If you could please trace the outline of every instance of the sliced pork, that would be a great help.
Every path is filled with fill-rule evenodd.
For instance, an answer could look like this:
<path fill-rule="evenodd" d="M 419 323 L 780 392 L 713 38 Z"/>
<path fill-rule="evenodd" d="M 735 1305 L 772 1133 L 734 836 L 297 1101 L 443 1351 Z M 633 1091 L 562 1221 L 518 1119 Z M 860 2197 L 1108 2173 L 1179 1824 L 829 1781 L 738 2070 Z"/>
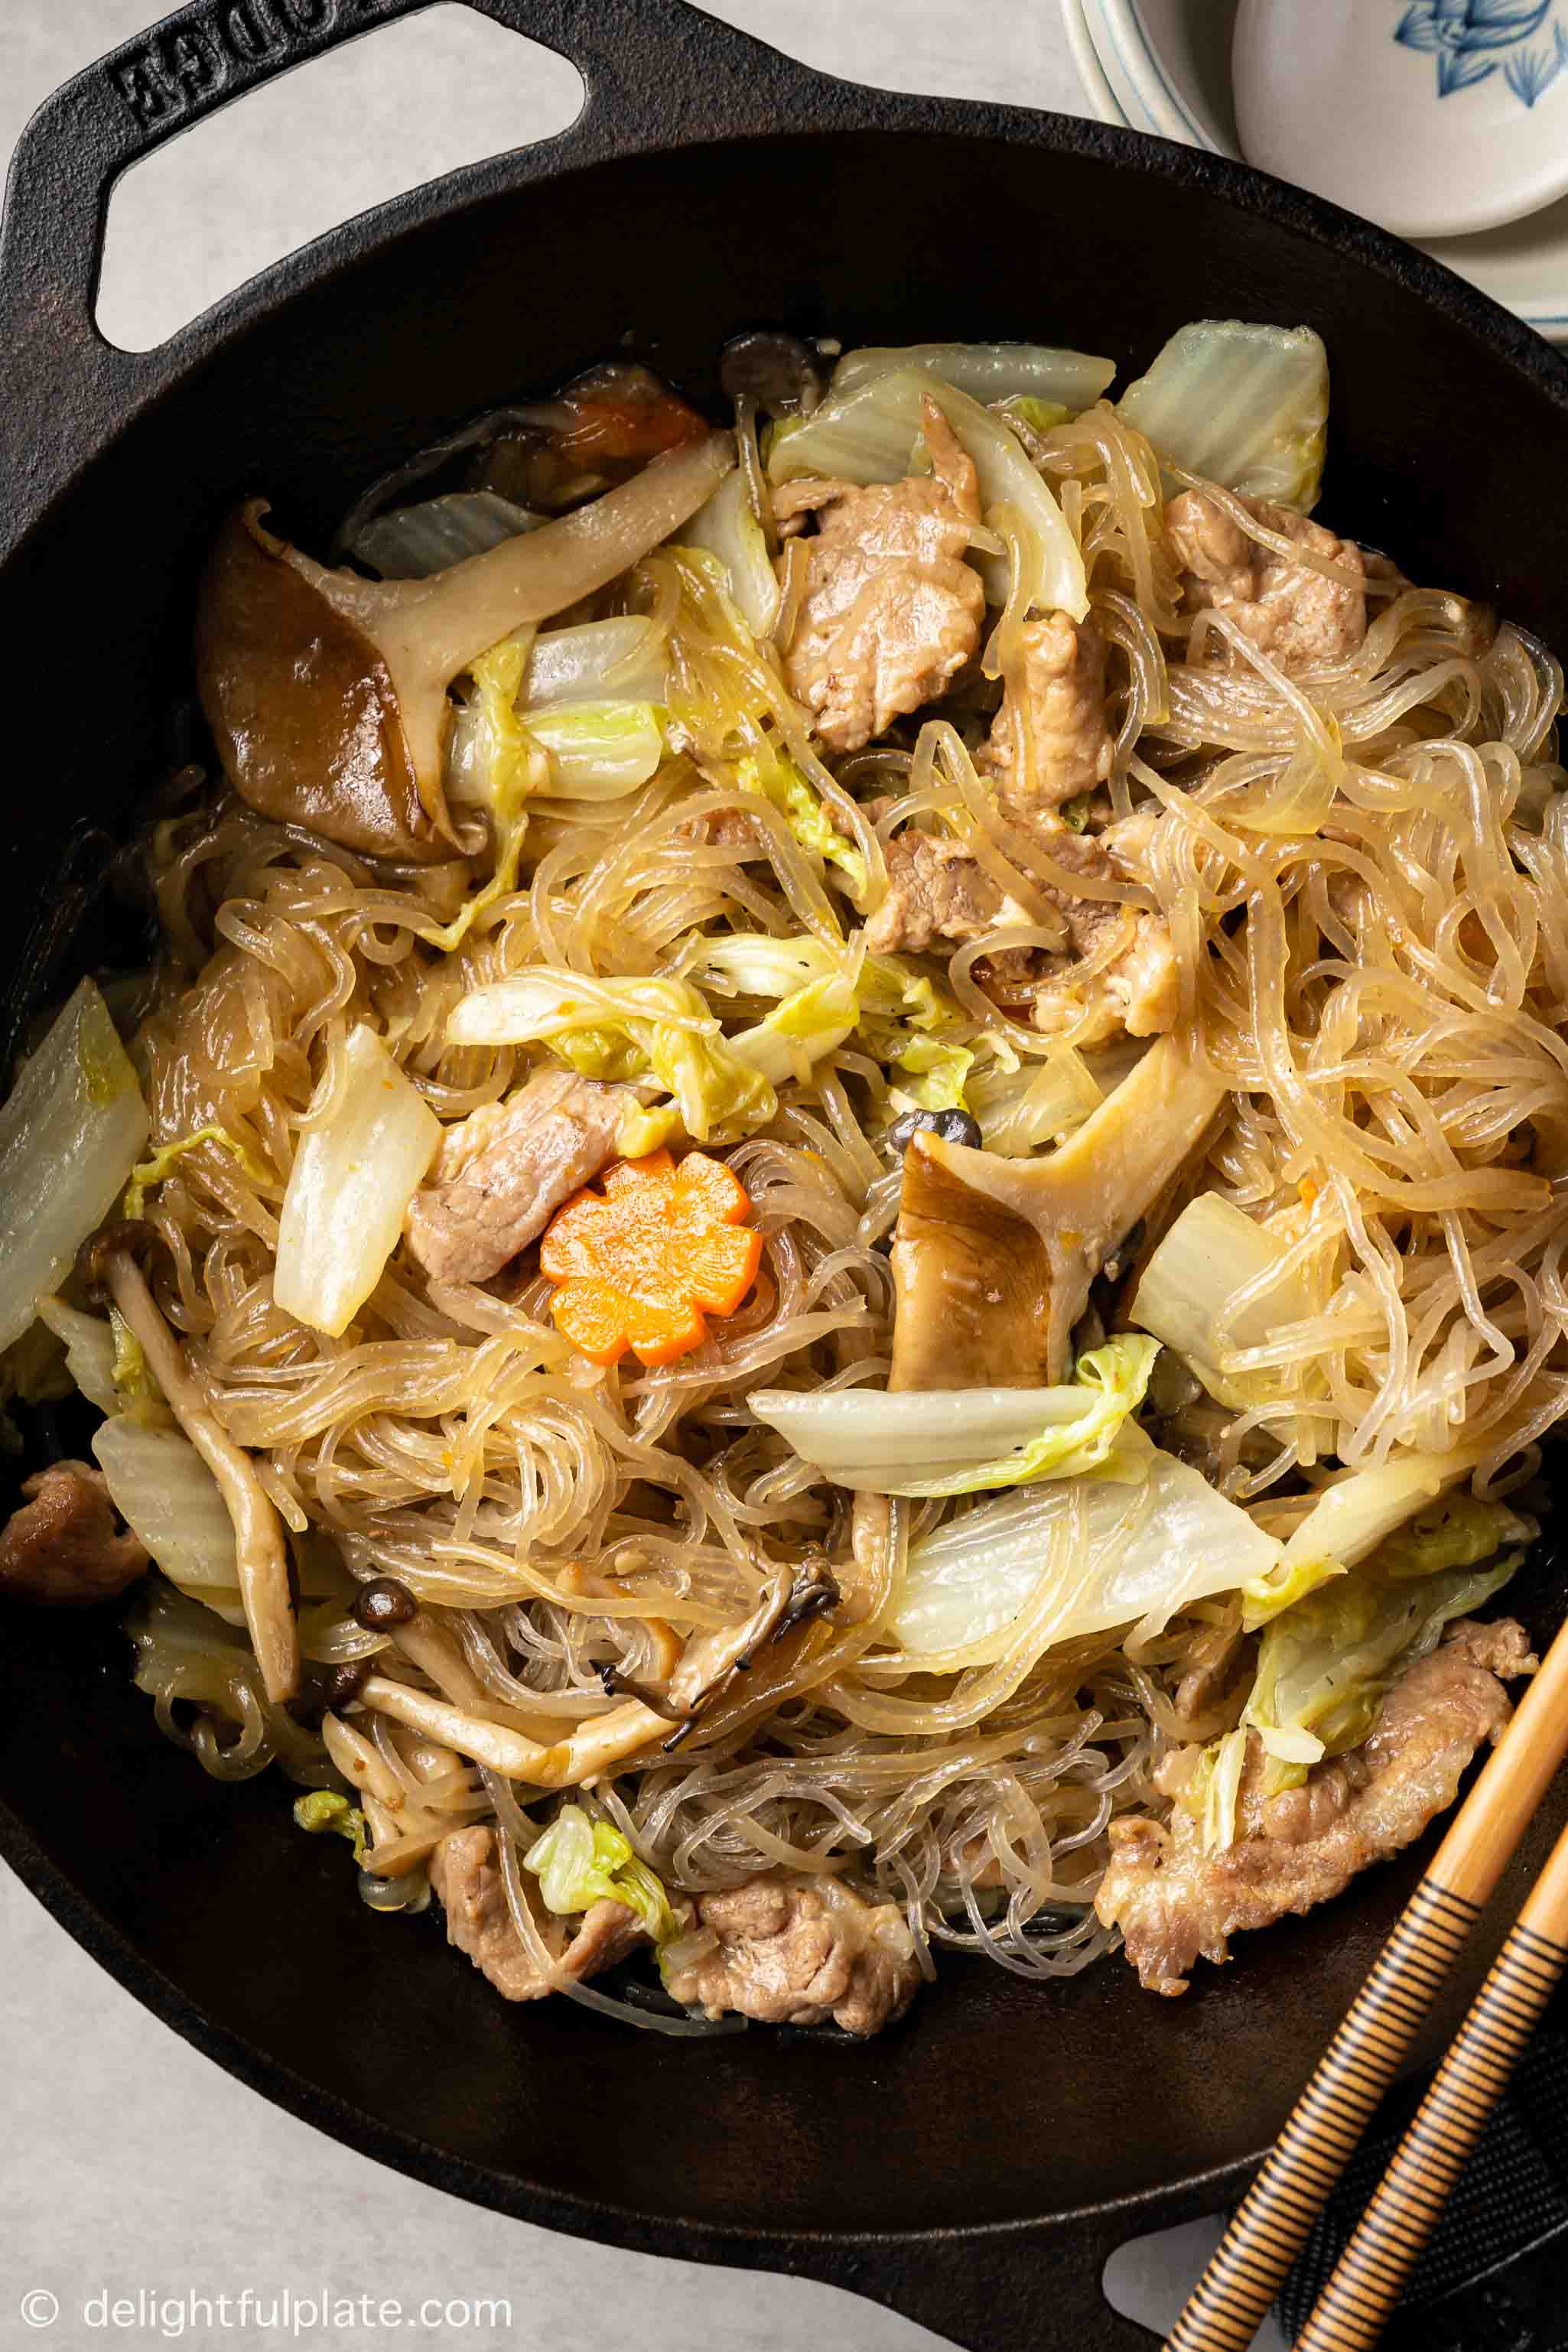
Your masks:
<path fill-rule="evenodd" d="M 1171 1997 L 1185 1991 L 1194 1960 L 1225 1961 L 1230 1936 L 1308 1909 L 1341 1892 L 1361 1870 L 1400 1851 L 1453 1803 L 1464 1771 L 1479 1748 L 1498 1739 L 1511 1712 L 1504 1684 L 1534 1669 L 1521 1626 L 1506 1619 L 1490 1624 L 1462 1621 L 1436 1652 L 1412 1666 L 1386 1696 L 1367 1740 L 1345 1756 L 1313 1769 L 1303 1784 L 1265 1799 L 1259 1788 L 1262 1748 L 1253 1734 L 1238 1811 L 1238 1839 L 1226 1850 L 1205 1852 L 1200 1823 L 1178 1803 L 1168 1827 L 1137 1816 L 1111 1822 L 1110 1863 L 1095 1903 L 1102 1923 L 1121 1929 L 1127 1956 L 1145 1988 Z"/>
<path fill-rule="evenodd" d="M 447 1130 L 428 1184 L 416 1194 L 406 1217 L 409 1250 L 433 1278 L 449 1282 L 481 1282 L 498 1272 L 541 1234 L 555 1210 L 616 1157 L 617 1139 L 629 1098 L 624 1089 L 581 1077 L 567 1068 L 542 1070 L 509 1101 L 482 1108 Z"/>
<path fill-rule="evenodd" d="M 905 2012 L 921 1980 L 912 1941 L 901 1912 L 893 1905 L 868 1906 L 833 1878 L 802 1880 L 775 1873 L 697 1898 L 698 1927 L 716 1938 L 707 1954 L 665 1974 L 671 1998 L 714 2018 L 731 2011 L 763 2022 L 814 2026 L 832 2021 L 852 2034 L 868 2036 Z"/>
<path fill-rule="evenodd" d="M 0 1531 L 0 1594 L 54 1605 L 84 1606 L 119 1595 L 147 1570 L 150 1557 L 135 1535 L 119 1524 L 102 1473 L 89 1465 L 68 1459 L 27 1478 L 22 1486 L 23 1502 Z"/>

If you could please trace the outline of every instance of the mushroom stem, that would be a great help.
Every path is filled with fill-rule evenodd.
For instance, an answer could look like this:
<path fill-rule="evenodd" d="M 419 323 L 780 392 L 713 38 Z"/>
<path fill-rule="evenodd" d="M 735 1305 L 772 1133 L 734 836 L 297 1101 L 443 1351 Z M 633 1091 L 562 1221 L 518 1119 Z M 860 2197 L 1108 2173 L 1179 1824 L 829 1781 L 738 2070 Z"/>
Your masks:
<path fill-rule="evenodd" d="M 889 1390 L 1054 1385 L 1066 1377 L 1071 1331 L 1084 1310 L 1095 1275 L 1200 1139 L 1229 1089 L 1195 1062 L 1186 1043 L 1173 1034 L 1160 1039 L 1074 1136 L 1041 1160 L 1011 1160 L 919 1133 L 906 1156 L 898 1236 L 891 1255 L 897 1298 Z"/>
<path fill-rule="evenodd" d="M 568 1738 L 545 1747 L 496 1723 L 474 1716 L 389 1678 L 373 1675 L 360 1691 L 361 1703 L 462 1751 L 507 1778 L 543 1787 L 574 1786 L 668 1732 L 668 1720 L 640 1701 L 634 1701 L 580 1725 Z"/>
<path fill-rule="evenodd" d="M 276 1705 L 298 1694 L 300 1674 L 300 1643 L 289 1594 L 287 1549 L 280 1518 L 247 1454 L 230 1439 L 215 1416 L 134 1260 L 123 1251 L 108 1255 L 103 1275 L 117 1307 L 142 1347 L 149 1365 L 182 1429 L 213 1473 L 234 1528 L 237 1581 L 246 1619 L 268 1698 Z"/>
<path fill-rule="evenodd" d="M 197 608 L 196 660 L 199 691 L 228 776 L 242 797 L 267 815 L 302 824 L 373 856 L 441 857 L 456 841 L 442 787 L 451 681 L 476 659 L 521 625 L 542 622 L 607 585 L 693 515 L 736 461 L 734 435 L 715 433 L 657 457 L 629 480 L 585 506 L 424 579 L 378 582 L 321 565 L 265 529 L 266 500 L 252 500 L 226 520 L 210 556 Z"/>
<path fill-rule="evenodd" d="M 468 1717 L 504 1720 L 508 1727 L 528 1739 L 548 1747 L 557 1727 L 554 1720 L 524 1706 L 495 1698 L 488 1692 L 464 1655 L 456 1635 L 423 1607 L 410 1622 L 395 1629 L 393 1639 L 397 1648 L 428 1678 L 448 1703 Z"/>
<path fill-rule="evenodd" d="M 758 1652 L 800 1625 L 833 1608 L 840 1599 L 839 1586 L 823 1554 L 810 1551 L 800 1562 L 780 1562 L 774 1569 L 757 1604 L 742 1622 L 719 1630 L 696 1633 L 688 1640 L 678 1668 L 668 1681 L 668 1697 L 678 1719 L 689 1724 L 707 1703 L 722 1692 L 737 1675 L 748 1671 Z"/>

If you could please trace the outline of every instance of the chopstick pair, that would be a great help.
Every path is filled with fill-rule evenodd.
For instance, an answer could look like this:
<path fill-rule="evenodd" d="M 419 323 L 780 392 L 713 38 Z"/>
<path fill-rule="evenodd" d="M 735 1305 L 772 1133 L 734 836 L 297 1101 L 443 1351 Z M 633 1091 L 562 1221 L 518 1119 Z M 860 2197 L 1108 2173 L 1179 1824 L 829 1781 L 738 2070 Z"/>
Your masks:
<path fill-rule="evenodd" d="M 1246 2352 L 1420 2026 L 1447 1974 L 1568 1749 L 1568 1624 L 1560 1630 L 1168 2338 L 1164 2352 Z M 1376 2336 L 1568 1958 L 1568 1832 L 1563 1834 L 1531 1894 L 1385 2176 L 1297 2342 L 1297 2352 L 1367 2352 Z"/>

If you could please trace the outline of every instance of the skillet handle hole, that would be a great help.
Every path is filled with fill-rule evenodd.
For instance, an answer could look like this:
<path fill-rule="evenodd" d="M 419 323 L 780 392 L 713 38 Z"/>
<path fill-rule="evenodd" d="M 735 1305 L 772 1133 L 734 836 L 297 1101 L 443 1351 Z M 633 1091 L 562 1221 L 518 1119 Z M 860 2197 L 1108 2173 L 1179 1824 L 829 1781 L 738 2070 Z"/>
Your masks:
<path fill-rule="evenodd" d="M 96 310 L 98 328 L 113 345 L 131 353 L 153 350 L 257 273 L 355 215 L 463 166 L 555 136 L 568 128 L 582 110 L 585 87 L 577 68 L 552 50 L 452 0 L 378 27 L 271 83 L 252 89 L 126 170 L 112 190 Z"/>

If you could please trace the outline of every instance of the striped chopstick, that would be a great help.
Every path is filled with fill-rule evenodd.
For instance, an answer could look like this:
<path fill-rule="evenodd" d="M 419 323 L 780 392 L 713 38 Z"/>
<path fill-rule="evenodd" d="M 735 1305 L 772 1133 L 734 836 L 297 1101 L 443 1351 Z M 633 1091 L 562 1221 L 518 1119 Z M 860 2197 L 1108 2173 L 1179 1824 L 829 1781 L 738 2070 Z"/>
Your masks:
<path fill-rule="evenodd" d="M 1435 2000 L 1441 1984 L 1568 1750 L 1568 1630 L 1563 1627 L 1463 1805 L 1166 2341 L 1166 2352 L 1246 2352 Z"/>
<path fill-rule="evenodd" d="M 1565 1831 L 1539 1878 L 1364 2213 L 1296 2342 L 1296 2352 L 1370 2352 L 1528 2040 L 1568 1962 L 1568 1835 Z"/>

